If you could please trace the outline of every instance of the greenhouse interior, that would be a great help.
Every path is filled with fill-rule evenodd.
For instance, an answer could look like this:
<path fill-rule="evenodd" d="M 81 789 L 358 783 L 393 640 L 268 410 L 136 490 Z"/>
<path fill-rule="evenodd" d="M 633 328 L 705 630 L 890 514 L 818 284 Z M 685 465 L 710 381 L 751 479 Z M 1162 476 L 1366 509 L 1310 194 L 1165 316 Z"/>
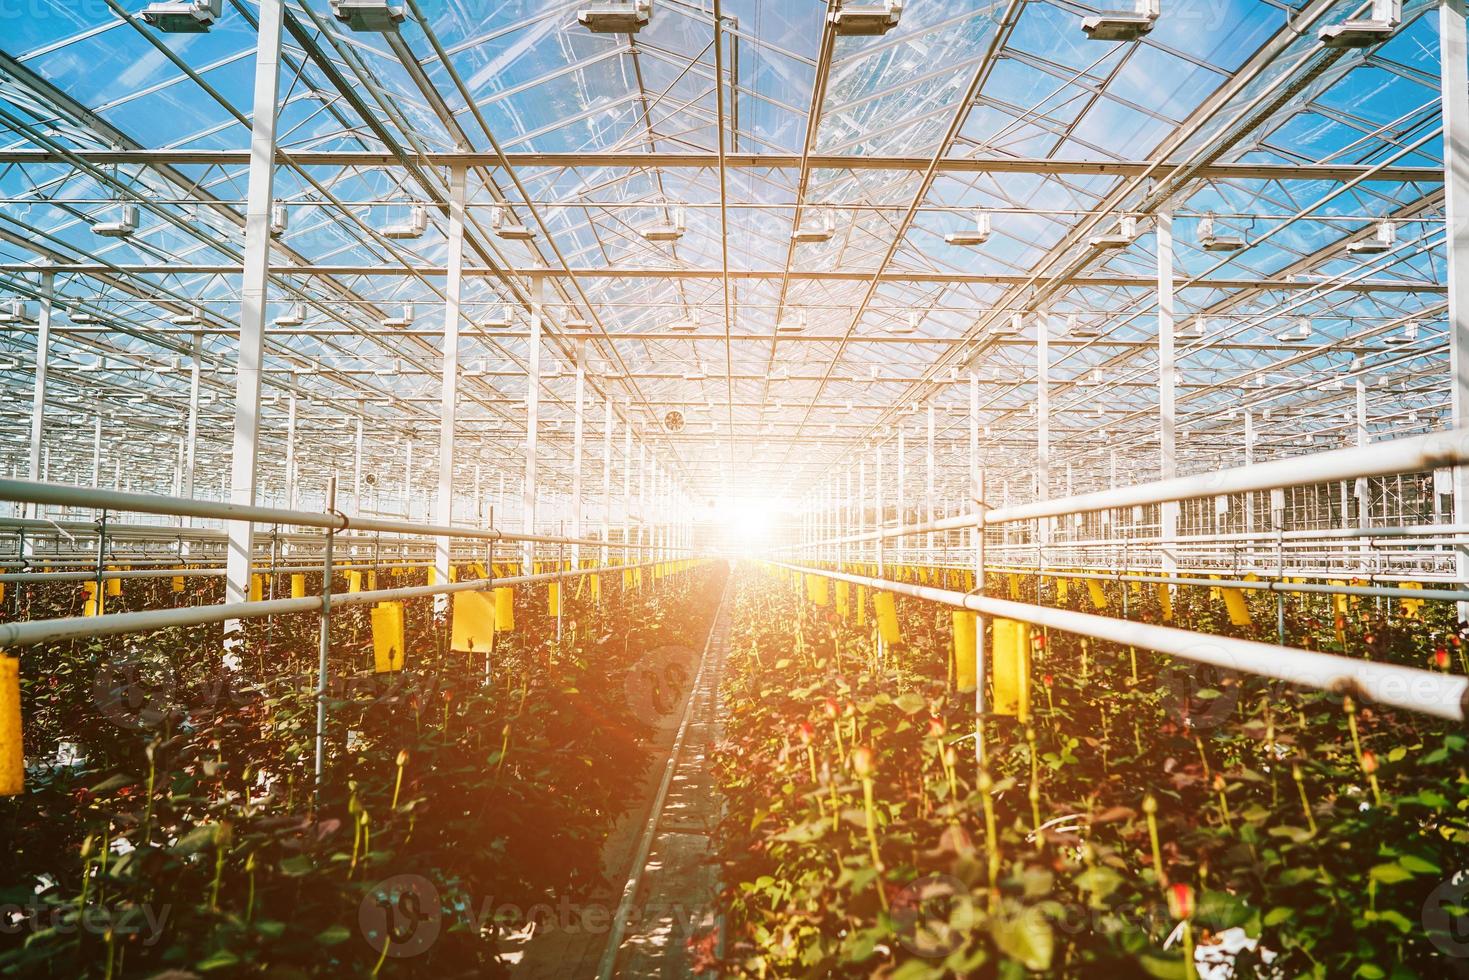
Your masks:
<path fill-rule="evenodd" d="M 1469 45 L 1462 0 L 0 0 L 0 956 L 0 978 L 857 978 L 1469 978 Z"/>

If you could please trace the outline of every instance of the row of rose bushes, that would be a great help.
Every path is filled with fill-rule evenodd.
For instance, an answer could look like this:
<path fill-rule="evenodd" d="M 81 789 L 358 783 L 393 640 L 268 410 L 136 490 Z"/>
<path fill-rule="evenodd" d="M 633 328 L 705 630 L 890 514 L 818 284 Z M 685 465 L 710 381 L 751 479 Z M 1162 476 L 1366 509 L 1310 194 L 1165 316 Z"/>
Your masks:
<path fill-rule="evenodd" d="M 1057 632 L 1040 631 L 1033 640 L 1031 718 L 994 717 L 985 724 L 985 764 L 976 761 L 972 696 L 951 689 L 949 611 L 928 602 L 897 600 L 904 641 L 880 651 L 868 622 L 811 603 L 800 586 L 751 567 L 738 580 L 725 740 L 715 764 L 729 806 L 723 829 L 726 974 L 744 976 L 888 976 L 912 980 L 950 976 L 1444 977 L 1469 975 L 1464 865 L 1469 849 L 1469 780 L 1465 773 L 1466 735 L 1452 724 Z M 1338 623 L 1332 600 L 1287 600 L 1291 643 L 1328 648 L 1346 645 L 1380 659 L 1462 673 L 1462 630 L 1447 604 L 1426 604 L 1407 617 L 1396 603 L 1351 602 Z M 1256 627 L 1232 626 L 1218 597 L 1203 589 L 1178 589 L 1172 618 L 1202 632 L 1274 634 L 1274 597 L 1265 592 L 1249 599 Z M 1162 619 L 1155 596 L 1129 594 L 1129 616 Z M 1090 603 L 1084 590 L 1068 603 Z"/>
<path fill-rule="evenodd" d="M 603 575 L 598 601 L 587 586 L 566 585 L 559 633 L 543 587 L 516 589 L 515 630 L 498 635 L 492 657 L 450 652 L 447 624 L 427 597 L 407 603 L 406 665 L 399 673 L 375 674 L 368 607 L 340 607 L 334 612 L 323 777 L 314 779 L 318 617 L 305 615 L 249 622 L 241 671 L 222 670 L 220 628 L 202 627 L 47 645 L 21 652 L 28 775 L 25 794 L 0 801 L 0 838 L 7 845 L 0 892 L 0 974 L 30 977 L 148 977 L 169 969 L 219 976 L 505 976 L 500 937 L 523 923 L 497 919 L 494 909 L 524 908 L 603 887 L 599 858 L 611 824 L 638 797 L 649 754 L 650 720 L 629 703 L 627 678 L 648 650 L 669 644 L 701 646 L 721 590 L 722 567 L 706 565 L 622 589 L 618 572 Z M 180 594 L 165 579 L 132 584 L 109 611 L 219 601 L 217 580 L 191 579 Z M 13 600 L 33 619 L 72 612 L 78 588 L 33 585 Z"/>

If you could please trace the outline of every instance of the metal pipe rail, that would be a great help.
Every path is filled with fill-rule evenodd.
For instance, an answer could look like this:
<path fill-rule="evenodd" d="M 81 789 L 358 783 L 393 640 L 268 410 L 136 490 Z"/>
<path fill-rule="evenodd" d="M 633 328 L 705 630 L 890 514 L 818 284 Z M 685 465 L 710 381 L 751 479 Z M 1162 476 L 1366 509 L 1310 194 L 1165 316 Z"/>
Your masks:
<path fill-rule="evenodd" d="M 91 617 L 69 617 L 0 624 L 0 649 L 17 648 L 50 642 L 208 624 L 280 615 L 323 612 L 323 595 L 298 598 L 220 604 L 113 614 Z M 544 573 L 506 578 L 479 579 L 442 585 L 416 586 L 351 593 L 331 592 L 330 608 L 418 598 L 463 591 L 560 581 L 586 575 L 615 573 L 622 570 L 653 566 L 658 562 L 643 562 L 638 564 Z"/>
<path fill-rule="evenodd" d="M 424 524 L 377 518 L 356 517 L 339 512 L 313 512 L 79 487 L 68 485 L 0 478 L 0 500 L 47 505 L 88 507 L 93 509 L 320 528 L 337 532 L 355 530 L 494 541 L 508 541 L 635 549 L 653 546 L 607 541 L 507 532 L 496 530 Z"/>
<path fill-rule="evenodd" d="M 1469 718 L 1469 677 L 1441 674 L 1404 666 L 1379 663 L 1238 638 L 1196 633 L 1184 630 L 893 581 L 776 561 L 779 567 L 974 611 L 983 615 L 1019 621 L 1125 645 L 1149 649 L 1196 662 L 1340 694 L 1350 694 L 1367 701 L 1463 723 Z"/>
<path fill-rule="evenodd" d="M 986 507 L 946 518 L 912 524 L 881 527 L 873 531 L 804 543 L 782 549 L 787 551 L 855 543 L 1106 510 L 1373 477 L 1469 464 L 1469 430 L 1459 429 L 1261 463 L 1211 473 L 1199 474 L 1051 500 L 996 508 Z M 0 481 L 0 497 L 5 483 Z"/>
<path fill-rule="evenodd" d="M 1190 575 L 1151 575 L 1116 572 L 1086 572 L 1066 570 L 1038 570 L 1033 567 L 989 565 L 990 569 L 1005 573 L 1070 579 L 1213 587 L 1285 593 L 1356 596 L 1366 598 L 1401 598 L 1446 601 L 1469 601 L 1469 589 L 1413 589 L 1385 586 L 1365 586 L 1295 583 L 1278 580 L 1217 579 L 1194 577 Z"/>

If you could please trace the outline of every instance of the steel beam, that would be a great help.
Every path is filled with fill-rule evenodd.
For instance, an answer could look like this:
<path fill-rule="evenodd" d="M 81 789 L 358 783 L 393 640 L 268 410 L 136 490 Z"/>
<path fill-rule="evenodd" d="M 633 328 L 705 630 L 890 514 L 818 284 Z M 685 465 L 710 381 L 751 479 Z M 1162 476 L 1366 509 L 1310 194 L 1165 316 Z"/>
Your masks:
<path fill-rule="evenodd" d="M 260 0 L 245 230 L 245 252 L 241 290 L 241 332 L 236 380 L 230 500 L 237 505 L 254 506 L 256 498 L 260 397 L 271 240 L 269 229 L 273 192 L 282 25 L 282 0 Z M 226 587 L 226 604 L 243 602 L 248 596 L 250 586 L 252 525 L 238 520 L 229 524 Z M 241 641 L 238 622 L 225 621 L 226 667 L 238 670 Z"/>

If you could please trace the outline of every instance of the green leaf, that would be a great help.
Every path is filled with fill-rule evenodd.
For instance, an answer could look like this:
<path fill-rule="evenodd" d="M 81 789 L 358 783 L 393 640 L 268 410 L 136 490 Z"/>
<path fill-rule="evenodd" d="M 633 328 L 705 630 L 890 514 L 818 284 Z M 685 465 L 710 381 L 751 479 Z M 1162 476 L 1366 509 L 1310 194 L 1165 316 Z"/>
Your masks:
<path fill-rule="evenodd" d="M 1122 878 L 1117 872 L 1107 866 L 1097 866 L 1088 869 L 1075 877 L 1074 882 L 1077 887 L 1092 894 L 1099 901 L 1108 898 L 1122 883 Z"/>
<path fill-rule="evenodd" d="M 908 692 L 897 698 L 894 702 L 895 706 L 907 714 L 912 715 L 926 708 L 926 701 L 922 696 L 914 692 Z"/>
<path fill-rule="evenodd" d="M 1385 884 L 1394 884 L 1410 880 L 1413 876 L 1411 872 L 1406 870 L 1396 863 L 1387 863 L 1374 866 L 1370 872 L 1370 878 Z"/>
<path fill-rule="evenodd" d="M 1353 976 L 1367 980 L 1380 980 L 1388 975 L 1385 971 L 1373 964 L 1361 964 Z"/>
<path fill-rule="evenodd" d="M 1139 965 L 1147 976 L 1157 978 L 1161 980 L 1184 980 L 1187 974 L 1185 964 L 1181 957 L 1175 958 L 1166 958 L 1149 954 L 1142 954 L 1137 957 Z"/>
<path fill-rule="evenodd" d="M 1398 859 L 1397 864 L 1409 872 L 1416 874 L 1438 874 L 1442 872 L 1440 866 L 1428 860 L 1413 854 L 1403 854 Z"/>
<path fill-rule="evenodd" d="M 237 956 L 228 950 L 219 950 L 194 964 L 194 968 L 200 972 L 205 972 L 235 966 L 238 962 Z"/>
<path fill-rule="evenodd" d="M 1294 910 L 1288 907 L 1277 907 L 1272 909 L 1264 916 L 1263 921 L 1264 925 L 1268 927 L 1272 927 L 1277 925 L 1290 919 L 1294 916 Z"/>
<path fill-rule="evenodd" d="M 317 943 L 327 946 L 337 945 L 351 937 L 351 931 L 345 926 L 339 923 L 331 926 L 316 935 Z"/>
<path fill-rule="evenodd" d="M 1042 972 L 1049 969 L 1054 951 L 1054 937 L 1050 924 L 1038 910 L 1030 909 L 1013 918 L 998 920 L 992 926 L 995 942 L 1001 951 L 1034 972 Z"/>
<path fill-rule="evenodd" d="M 282 874 L 292 877 L 300 877 L 310 874 L 316 866 L 309 855 L 297 855 L 282 860 L 281 865 Z"/>

